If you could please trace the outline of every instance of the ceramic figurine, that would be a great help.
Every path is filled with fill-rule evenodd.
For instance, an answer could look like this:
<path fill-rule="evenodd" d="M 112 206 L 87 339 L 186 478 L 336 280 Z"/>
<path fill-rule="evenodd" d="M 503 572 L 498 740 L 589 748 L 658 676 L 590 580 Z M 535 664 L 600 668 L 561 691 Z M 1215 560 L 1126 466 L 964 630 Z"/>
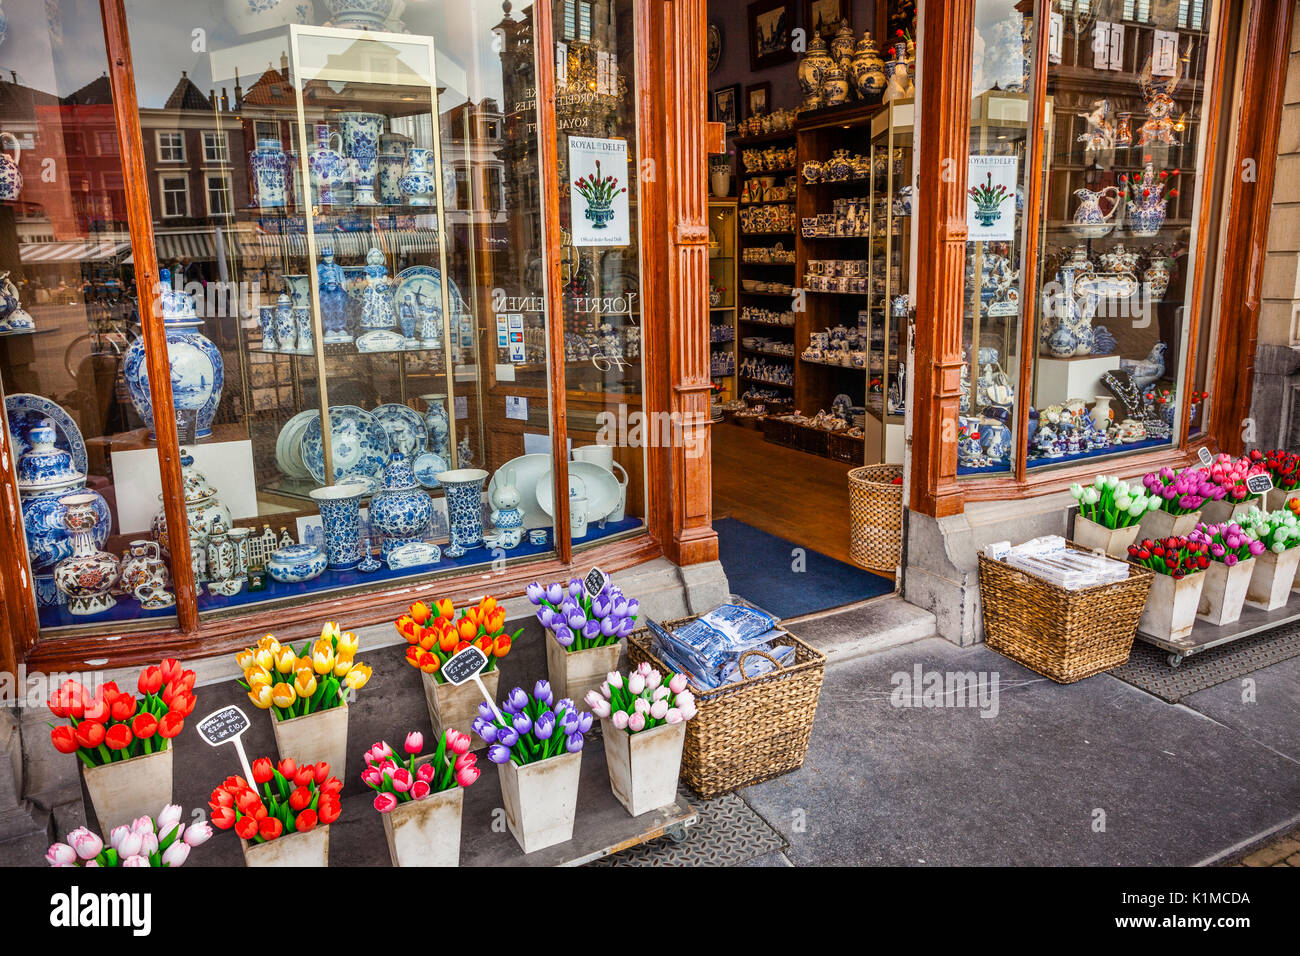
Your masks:
<path fill-rule="evenodd" d="M 380 136 L 383 131 L 385 117 L 379 113 L 357 112 L 339 113 L 344 149 L 348 158 L 356 161 L 353 205 L 370 206 L 379 204 L 373 193 L 378 169 L 378 156 Z"/>
<path fill-rule="evenodd" d="M 272 138 L 262 138 L 257 141 L 257 147 L 249 153 L 249 164 L 254 204 L 263 208 L 280 208 L 285 206 L 287 197 L 286 178 L 288 159 L 279 140 Z"/>
<path fill-rule="evenodd" d="M 396 452 L 385 468 L 381 487 L 373 496 L 369 509 L 369 515 L 372 527 L 381 533 L 381 553 L 386 559 L 394 549 L 410 542 L 421 540 L 428 533 L 433 513 L 433 503 L 417 481 L 406 456 Z"/>
<path fill-rule="evenodd" d="M 393 298 L 394 294 L 382 252 L 376 248 L 370 248 L 366 258 L 367 263 L 366 270 L 367 283 L 362 295 L 362 306 L 361 327 L 365 329 L 388 329 L 397 326 L 397 318 Z"/>
<path fill-rule="evenodd" d="M 488 478 L 488 472 L 480 469 L 463 468 L 439 473 L 436 478 L 445 491 L 448 517 L 450 525 L 450 543 L 444 552 L 450 557 L 462 557 L 468 548 L 476 546 L 482 541 L 482 503 L 481 498 L 483 482 Z"/>
<path fill-rule="evenodd" d="M 16 201 L 23 187 L 23 178 L 19 164 L 21 157 L 21 146 L 16 136 L 8 131 L 0 131 L 0 201 Z M 8 153 L 12 148 L 12 156 Z"/>
<path fill-rule="evenodd" d="M 422 344 L 416 334 L 417 330 L 418 318 L 416 306 L 413 296 L 408 292 L 397 305 L 398 313 L 398 322 L 403 338 L 403 347 L 409 349 L 417 349 Z"/>
<path fill-rule="evenodd" d="M 1128 372 L 1135 386 L 1139 388 L 1146 388 L 1158 381 L 1164 374 L 1166 367 L 1165 356 L 1168 346 L 1163 342 L 1157 342 L 1146 358 L 1140 360 L 1120 359 L 1121 370 Z"/>
<path fill-rule="evenodd" d="M 1185 54 L 1179 57 L 1179 64 L 1173 76 L 1154 77 L 1152 70 L 1152 57 L 1149 53 L 1139 78 L 1139 86 L 1144 96 L 1147 119 L 1139 129 L 1139 144 L 1145 151 L 1154 147 L 1167 147 L 1179 145 L 1174 117 L 1175 107 L 1173 97 L 1183 77 L 1190 55 L 1191 45 L 1190 40 Z"/>
<path fill-rule="evenodd" d="M 35 323 L 31 315 L 22 308 L 17 288 L 10 277 L 10 271 L 2 271 L 0 275 L 0 334 L 27 333 L 35 331 Z"/>
<path fill-rule="evenodd" d="M 420 147 L 411 147 L 407 153 L 405 173 L 399 180 L 399 187 L 408 204 L 418 206 L 427 206 L 435 204 L 437 193 L 437 185 L 432 173 L 433 153 L 431 149 Z"/>
<path fill-rule="evenodd" d="M 213 343 L 196 330 L 202 323 L 188 294 L 171 286 L 171 273 L 160 269 L 159 295 L 167 341 L 172 394 L 179 427 L 193 414 L 196 438 L 209 437 L 224 383 L 224 370 L 221 354 Z M 133 405 L 149 428 L 151 439 L 157 439 L 143 338 L 139 337 L 128 346 L 123 361 L 123 373 Z"/>
<path fill-rule="evenodd" d="M 341 266 L 335 263 L 333 245 L 323 245 L 320 250 L 321 260 L 317 267 L 317 272 L 323 330 L 322 342 L 327 343 L 349 343 L 354 340 L 347 327 L 348 315 L 348 297 L 344 287 L 344 274 Z"/>
<path fill-rule="evenodd" d="M 65 509 L 64 520 L 72 540 L 72 554 L 57 564 L 54 571 L 55 584 L 68 599 L 68 612 L 74 615 L 81 616 L 101 613 L 115 607 L 116 601 L 109 593 L 117 578 L 119 564 L 113 554 L 100 550 L 95 543 L 95 528 L 98 522 L 95 498 L 85 492 L 64 496 L 59 500 Z"/>
<path fill-rule="evenodd" d="M 1109 168 L 1113 163 L 1115 143 L 1115 128 L 1108 118 L 1111 110 L 1110 100 L 1104 98 L 1094 101 L 1092 112 L 1081 115 L 1087 125 L 1085 132 L 1078 135 L 1076 140 L 1085 144 L 1084 150 L 1085 162 L 1089 164 L 1095 164 L 1103 168 Z"/>
<path fill-rule="evenodd" d="M 502 482 L 496 485 L 491 496 L 494 508 L 490 517 L 492 524 L 499 533 L 499 544 L 504 549 L 509 550 L 518 546 L 522 540 L 524 515 L 520 507 L 520 494 L 515 484 L 515 469 L 511 467 L 506 469 Z"/>
<path fill-rule="evenodd" d="M 460 441 L 458 445 L 457 458 L 457 462 L 460 467 L 465 468 L 470 467 L 473 462 L 473 453 L 471 448 L 469 435 L 465 435 Z"/>
<path fill-rule="evenodd" d="M 341 150 L 343 143 L 342 133 L 331 133 L 327 124 L 316 124 L 315 128 L 316 146 L 308 152 L 308 165 L 311 184 L 317 190 L 317 202 L 321 205 L 332 205 L 336 200 L 335 191 L 347 178 L 347 168 L 342 151 L 331 148 L 336 138 Z"/>

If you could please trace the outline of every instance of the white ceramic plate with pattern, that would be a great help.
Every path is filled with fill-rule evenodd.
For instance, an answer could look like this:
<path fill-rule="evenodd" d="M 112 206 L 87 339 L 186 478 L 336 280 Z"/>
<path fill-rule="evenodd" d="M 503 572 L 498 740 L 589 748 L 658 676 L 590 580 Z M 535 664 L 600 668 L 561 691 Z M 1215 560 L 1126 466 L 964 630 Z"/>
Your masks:
<path fill-rule="evenodd" d="M 275 455 L 277 466 L 288 477 L 300 479 L 308 479 L 312 476 L 303 462 L 301 455 L 301 438 L 309 422 L 319 418 L 319 410 L 306 410 L 295 415 L 283 426 L 277 438 Z"/>
<path fill-rule="evenodd" d="M 617 507 L 621 493 L 621 485 L 613 472 L 593 462 L 573 460 L 568 463 L 570 495 L 585 495 L 587 499 L 587 521 L 598 521 L 606 517 Z M 539 477 L 536 487 L 536 498 L 540 507 L 548 517 L 554 515 L 553 474 L 549 471 Z"/>
<path fill-rule="evenodd" d="M 509 469 L 514 469 L 514 480 L 520 496 L 520 508 L 524 511 L 523 529 L 553 528 L 553 519 L 539 507 L 536 492 L 537 484 L 542 475 L 550 473 L 552 461 L 550 454 L 535 453 L 523 455 L 509 461 L 496 471 L 488 485 L 489 501 L 493 501 L 492 494 L 497 486 L 505 481 L 505 476 Z"/>
<path fill-rule="evenodd" d="M 420 457 L 428 448 L 428 434 L 423 415 L 406 405 L 397 403 L 390 403 L 375 407 L 371 413 L 381 424 L 388 436 L 392 452 L 404 454 L 411 462 Z"/>
<path fill-rule="evenodd" d="M 17 393 L 6 396 L 5 403 L 9 430 L 13 443 L 15 462 L 32 446 L 27 436 L 31 428 L 48 418 L 53 423 L 56 433 L 55 446 L 71 453 L 76 470 L 87 475 L 88 467 L 88 458 L 84 439 L 78 426 L 65 409 L 51 400 L 31 393 Z"/>

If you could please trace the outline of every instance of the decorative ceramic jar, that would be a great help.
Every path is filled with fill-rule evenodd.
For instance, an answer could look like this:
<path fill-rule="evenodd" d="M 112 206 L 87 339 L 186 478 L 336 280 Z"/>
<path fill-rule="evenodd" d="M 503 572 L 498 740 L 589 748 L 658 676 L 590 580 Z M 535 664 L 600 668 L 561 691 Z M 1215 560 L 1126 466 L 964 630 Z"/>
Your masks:
<path fill-rule="evenodd" d="M 827 107 L 832 107 L 841 105 L 848 101 L 850 86 L 844 71 L 838 63 L 832 63 L 824 72 L 822 85 L 823 105 Z"/>
<path fill-rule="evenodd" d="M 378 162 L 378 175 L 379 201 L 385 204 L 401 204 L 404 200 L 400 184 L 407 160 L 407 153 L 411 145 L 411 139 L 400 134 L 389 132 L 381 135 Z"/>
<path fill-rule="evenodd" d="M 440 393 L 420 395 L 420 398 L 426 403 L 425 422 L 428 431 L 430 451 L 442 458 L 446 462 L 450 462 L 450 423 L 445 405 L 446 395 Z"/>
<path fill-rule="evenodd" d="M 850 157 L 850 151 L 846 149 L 838 149 L 833 152 L 832 158 L 826 162 L 823 168 L 823 174 L 826 179 L 833 181 L 840 181 L 852 178 L 854 170 Z"/>
<path fill-rule="evenodd" d="M 451 542 L 444 552 L 450 557 L 462 557 L 466 550 L 479 544 L 482 540 L 482 485 L 489 473 L 481 469 L 463 468 L 439 473 L 436 478 L 445 491 Z"/>
<path fill-rule="evenodd" d="M 838 30 L 829 43 L 829 54 L 847 77 L 850 73 L 850 66 L 855 47 L 855 34 L 847 19 L 842 17 Z"/>
<path fill-rule="evenodd" d="M 825 74 L 833 61 L 820 34 L 814 34 L 806 52 L 797 67 L 797 80 L 804 95 L 804 100 L 800 107 L 801 111 L 815 110 L 824 104 L 822 86 Z"/>
<path fill-rule="evenodd" d="M 308 165 L 311 184 L 317 191 L 317 202 L 322 205 L 332 205 L 335 201 L 335 190 L 347 178 L 347 168 L 341 151 L 331 148 L 336 138 L 341 149 L 344 140 L 339 132 L 331 133 L 327 124 L 317 124 L 315 128 L 316 144 L 308 153 Z"/>
<path fill-rule="evenodd" d="M 82 492 L 63 496 L 59 500 L 65 509 L 64 520 L 72 541 L 72 554 L 57 564 L 54 573 L 55 584 L 68 599 L 68 609 L 71 614 L 80 616 L 101 613 L 112 608 L 117 603 L 109 592 L 117 580 L 118 564 L 116 557 L 110 553 L 99 549 L 95 542 L 95 529 L 99 519 L 96 509 L 96 496 Z"/>
<path fill-rule="evenodd" d="M 317 267 L 317 272 L 323 330 L 322 342 L 327 343 L 351 343 L 354 337 L 348 332 L 348 296 L 344 286 L 345 278 L 342 267 L 335 263 L 333 245 L 323 245 L 320 250 L 321 260 Z"/>
<path fill-rule="evenodd" d="M 218 524 L 227 528 L 231 527 L 232 520 L 230 512 L 217 496 L 217 492 L 209 483 L 205 475 L 194 467 L 194 459 L 187 449 L 181 448 L 182 483 L 187 517 L 190 534 L 199 533 L 206 542 L 206 537 Z M 165 509 L 155 515 L 152 524 L 152 533 L 164 556 L 171 558 Z"/>
<path fill-rule="evenodd" d="M 326 5 L 330 13 L 331 26 L 367 30 L 383 30 L 393 11 L 395 0 L 326 0 Z"/>
<path fill-rule="evenodd" d="M 327 558 L 315 546 L 299 544 L 277 549 L 268 560 L 267 571 L 274 580 L 284 583 L 300 583 L 319 577 L 324 571 L 327 565 Z"/>
<path fill-rule="evenodd" d="M 368 489 L 368 484 L 352 482 L 312 489 L 309 494 L 316 502 L 322 517 L 328 567 L 337 570 L 346 570 L 356 567 L 363 557 L 363 552 L 360 539 L 360 520 L 359 511 L 361 499 Z"/>
<path fill-rule="evenodd" d="M 23 187 L 23 178 L 19 165 L 21 154 L 21 146 L 16 136 L 8 131 L 0 131 L 0 158 L 0 201 L 13 201 L 17 199 Z M 12 149 L 12 156 L 8 153 Z"/>
<path fill-rule="evenodd" d="M 286 171 L 288 167 L 288 159 L 279 141 L 273 138 L 262 138 L 257 141 L 257 147 L 249 153 L 249 165 L 256 205 L 265 208 L 280 208 L 286 205 L 287 190 L 286 183 Z"/>
<path fill-rule="evenodd" d="M 225 380 L 221 354 L 212 342 L 196 330 L 203 323 L 196 313 L 192 299 L 182 291 L 172 288 L 170 270 L 160 270 L 159 297 L 166 332 L 171 386 L 178 426 L 183 425 L 189 413 L 194 416 L 196 438 L 209 437 Z M 128 346 L 123 361 L 123 373 L 133 405 L 150 430 L 150 439 L 157 439 L 143 337 L 139 337 Z"/>
<path fill-rule="evenodd" d="M 353 200 L 354 205 L 377 205 L 378 201 L 373 194 L 378 168 L 379 143 L 385 119 L 382 114 L 363 112 L 344 112 L 339 115 L 345 153 L 351 159 L 356 161 L 355 189 Z"/>
<path fill-rule="evenodd" d="M 409 205 L 426 206 L 435 204 L 437 186 L 432 172 L 433 150 L 422 147 L 411 147 L 407 153 L 405 172 L 399 180 L 399 188 Z"/>
<path fill-rule="evenodd" d="M 279 350 L 283 352 L 295 352 L 297 333 L 291 298 L 287 293 L 281 293 L 277 298 L 277 303 L 274 309 L 275 340 Z"/>
<path fill-rule="evenodd" d="M 1144 287 L 1149 298 L 1156 300 L 1163 299 L 1172 278 L 1171 260 L 1162 253 L 1153 250 L 1148 266 L 1143 273 L 1143 279 Z"/>
<path fill-rule="evenodd" d="M 869 30 L 858 43 L 851 62 L 849 73 L 859 97 L 869 102 L 879 102 L 886 85 L 884 62 L 877 50 Z"/>
<path fill-rule="evenodd" d="M 433 514 L 433 503 L 417 481 L 407 457 L 399 452 L 393 455 L 384 471 L 381 488 L 373 496 L 369 509 L 370 525 L 382 532 L 381 553 L 386 559 L 393 549 L 409 542 L 422 540 L 430 527 Z M 449 510 L 451 500 L 449 491 Z"/>
<path fill-rule="evenodd" d="M 65 519 L 66 507 L 60 502 L 63 496 L 76 492 L 93 496 L 97 521 L 93 533 L 95 548 L 103 548 L 110 533 L 112 514 L 107 503 L 97 492 L 84 488 L 86 476 L 77 470 L 70 453 L 55 446 L 56 430 L 48 418 L 29 430 L 28 438 L 31 445 L 18 462 L 18 484 L 25 537 L 32 573 L 38 577 L 49 576 L 58 562 L 72 555 L 72 542 Z M 46 587 L 42 592 L 51 597 L 63 593 Z"/>

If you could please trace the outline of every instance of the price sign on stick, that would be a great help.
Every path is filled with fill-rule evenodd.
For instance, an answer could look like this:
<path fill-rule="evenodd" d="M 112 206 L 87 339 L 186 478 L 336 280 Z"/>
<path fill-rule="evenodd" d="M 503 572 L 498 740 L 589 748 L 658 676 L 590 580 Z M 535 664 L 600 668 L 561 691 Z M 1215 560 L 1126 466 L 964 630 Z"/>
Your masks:
<path fill-rule="evenodd" d="M 245 779 L 251 781 L 253 774 L 240 738 L 250 725 L 249 718 L 236 706 L 230 706 L 212 713 L 198 722 L 197 728 L 199 735 L 210 745 L 215 747 L 228 742 L 233 742 L 245 774 Z"/>
<path fill-rule="evenodd" d="M 1266 473 L 1247 476 L 1246 482 L 1247 488 L 1250 493 L 1257 495 L 1265 494 L 1273 488 L 1273 483 L 1270 475 Z"/>
<path fill-rule="evenodd" d="M 1206 446 L 1201 446 L 1198 450 L 1198 457 L 1203 466 L 1210 466 L 1213 464 L 1214 458 Z"/>
<path fill-rule="evenodd" d="M 441 666 L 441 673 L 448 683 L 458 686 L 470 680 L 474 681 L 498 720 L 502 720 L 500 712 L 488 692 L 480 677 L 481 672 L 488 662 L 486 654 L 477 646 L 472 646 L 453 655 Z"/>
<path fill-rule="evenodd" d="M 583 582 L 583 586 L 586 593 L 589 597 L 594 598 L 599 595 L 604 588 L 608 580 L 608 576 L 598 568 L 593 567 L 588 573 Z"/>

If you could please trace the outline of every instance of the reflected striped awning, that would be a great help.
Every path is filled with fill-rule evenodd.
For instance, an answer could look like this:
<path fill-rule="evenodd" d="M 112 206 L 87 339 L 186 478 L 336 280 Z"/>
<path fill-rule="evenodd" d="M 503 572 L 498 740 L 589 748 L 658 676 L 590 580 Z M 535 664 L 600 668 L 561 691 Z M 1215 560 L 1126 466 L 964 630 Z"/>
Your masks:
<path fill-rule="evenodd" d="M 24 243 L 19 246 L 21 262 L 27 264 L 101 260 L 114 257 L 122 254 L 130 249 L 130 240 L 77 240 L 58 242 L 42 242 Z"/>
<path fill-rule="evenodd" d="M 162 263 L 175 259 L 190 261 L 199 260 L 211 260 L 217 258 L 213 234 L 209 231 L 186 231 L 173 233 L 155 233 L 158 260 Z"/>

